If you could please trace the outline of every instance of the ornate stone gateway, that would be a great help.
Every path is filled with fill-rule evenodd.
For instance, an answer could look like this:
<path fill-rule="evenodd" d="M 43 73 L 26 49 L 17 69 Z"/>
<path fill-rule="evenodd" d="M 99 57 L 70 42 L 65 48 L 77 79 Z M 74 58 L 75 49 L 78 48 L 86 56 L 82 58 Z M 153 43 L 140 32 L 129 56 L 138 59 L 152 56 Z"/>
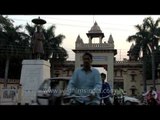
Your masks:
<path fill-rule="evenodd" d="M 75 53 L 75 68 L 80 67 L 82 64 L 82 57 L 83 53 L 87 51 L 91 53 L 93 56 L 93 61 L 92 66 L 95 67 L 104 67 L 104 68 L 107 72 L 107 80 L 111 86 L 111 88 L 113 88 L 114 74 L 114 57 L 117 53 L 117 51 L 118 50 L 114 49 L 114 42 L 111 34 L 107 42 L 105 40 L 103 43 L 104 32 L 103 34 L 100 28 L 97 23 L 96 21 L 88 33 L 86 33 L 89 39 L 89 42 L 87 43 L 83 43 L 83 41 L 80 37 L 78 34 L 78 36 L 75 45 L 75 49 L 73 50 Z M 99 38 L 99 42 L 97 43 L 93 43 L 93 38 Z"/>

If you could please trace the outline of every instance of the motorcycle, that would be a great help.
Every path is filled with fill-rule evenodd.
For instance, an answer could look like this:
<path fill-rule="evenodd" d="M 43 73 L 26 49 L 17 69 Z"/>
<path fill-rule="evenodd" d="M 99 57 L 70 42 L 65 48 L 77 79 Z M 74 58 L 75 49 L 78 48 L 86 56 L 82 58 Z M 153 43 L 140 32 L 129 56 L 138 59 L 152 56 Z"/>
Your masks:
<path fill-rule="evenodd" d="M 70 96 L 64 96 L 62 99 L 61 105 L 77 105 L 75 104 L 80 105 L 85 105 L 85 103 L 79 101 L 89 101 L 89 96 L 80 96 L 76 95 L 72 95 Z M 77 99 L 78 99 L 78 100 L 77 101 Z"/>

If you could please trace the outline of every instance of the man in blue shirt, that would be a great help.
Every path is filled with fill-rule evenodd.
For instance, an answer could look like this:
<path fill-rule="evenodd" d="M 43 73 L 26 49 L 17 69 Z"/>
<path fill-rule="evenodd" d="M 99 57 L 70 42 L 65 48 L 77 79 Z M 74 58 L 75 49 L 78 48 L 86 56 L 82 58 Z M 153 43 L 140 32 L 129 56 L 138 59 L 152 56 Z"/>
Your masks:
<path fill-rule="evenodd" d="M 72 95 L 81 96 L 76 98 L 75 97 L 74 101 L 76 105 L 99 105 L 100 103 L 100 99 L 99 99 L 102 86 L 102 83 L 100 74 L 98 70 L 92 67 L 91 66 L 92 60 L 92 56 L 89 52 L 85 52 L 82 57 L 83 61 L 83 67 L 78 68 L 75 70 L 67 87 L 67 95 L 71 96 Z M 85 96 L 87 97 L 84 97 Z"/>

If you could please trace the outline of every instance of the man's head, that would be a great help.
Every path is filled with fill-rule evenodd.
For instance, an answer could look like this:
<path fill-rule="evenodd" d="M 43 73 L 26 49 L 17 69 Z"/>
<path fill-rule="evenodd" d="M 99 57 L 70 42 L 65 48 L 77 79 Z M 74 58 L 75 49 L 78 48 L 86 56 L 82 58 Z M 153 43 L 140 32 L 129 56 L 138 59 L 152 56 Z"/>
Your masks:
<path fill-rule="evenodd" d="M 92 60 L 92 54 L 88 53 L 90 52 L 85 52 L 82 57 L 83 61 L 83 64 L 85 68 L 89 68 L 91 66 Z"/>
<path fill-rule="evenodd" d="M 106 74 L 105 73 L 101 73 L 101 77 L 103 82 L 104 82 L 106 78 Z"/>

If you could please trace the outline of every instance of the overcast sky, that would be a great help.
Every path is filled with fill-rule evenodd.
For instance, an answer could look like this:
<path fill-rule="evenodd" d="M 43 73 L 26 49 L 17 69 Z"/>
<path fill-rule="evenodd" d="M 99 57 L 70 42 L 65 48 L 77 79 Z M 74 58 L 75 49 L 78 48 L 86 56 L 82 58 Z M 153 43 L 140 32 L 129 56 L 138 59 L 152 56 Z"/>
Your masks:
<path fill-rule="evenodd" d="M 73 51 L 71 50 L 75 48 L 75 42 L 78 35 L 81 37 L 84 43 L 88 43 L 88 38 L 86 34 L 90 30 L 94 23 L 96 21 L 99 26 L 104 34 L 106 36 L 103 38 L 103 42 L 106 41 L 107 43 L 110 34 L 112 34 L 115 46 L 115 50 L 116 48 L 118 53 L 116 56 L 117 60 L 123 60 L 123 58 L 128 58 L 127 53 L 132 43 L 128 43 L 126 40 L 128 36 L 133 35 L 137 32 L 134 26 L 138 24 L 142 24 L 144 18 L 148 17 L 152 17 L 155 22 L 160 16 L 160 15 L 8 15 L 8 17 L 14 20 L 14 24 L 17 25 L 24 25 L 27 23 L 34 25 L 31 21 L 32 19 L 40 17 L 48 22 L 43 26 L 46 27 L 51 26 L 52 24 L 56 26 L 55 33 L 56 35 L 61 34 L 65 35 L 66 38 L 63 41 L 62 46 L 66 49 L 69 54 L 69 56 L 68 60 L 74 60 L 75 55 Z"/>

